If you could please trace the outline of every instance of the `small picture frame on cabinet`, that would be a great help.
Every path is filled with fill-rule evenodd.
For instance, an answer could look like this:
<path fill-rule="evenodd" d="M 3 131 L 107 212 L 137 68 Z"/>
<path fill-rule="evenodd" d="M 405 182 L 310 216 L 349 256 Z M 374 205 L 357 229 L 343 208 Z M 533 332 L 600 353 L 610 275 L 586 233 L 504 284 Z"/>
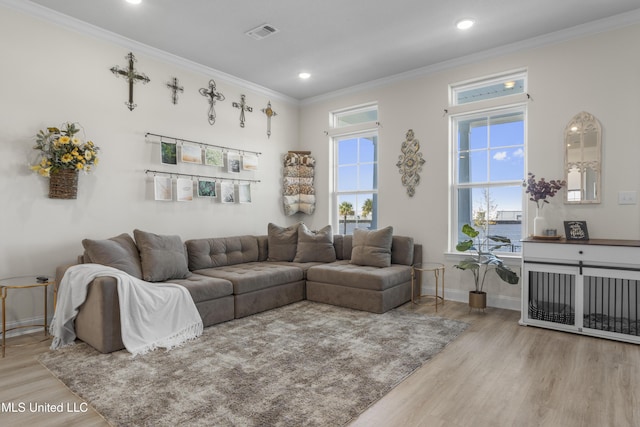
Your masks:
<path fill-rule="evenodd" d="M 564 221 L 565 235 L 567 240 L 589 240 L 587 225 L 586 221 Z"/>

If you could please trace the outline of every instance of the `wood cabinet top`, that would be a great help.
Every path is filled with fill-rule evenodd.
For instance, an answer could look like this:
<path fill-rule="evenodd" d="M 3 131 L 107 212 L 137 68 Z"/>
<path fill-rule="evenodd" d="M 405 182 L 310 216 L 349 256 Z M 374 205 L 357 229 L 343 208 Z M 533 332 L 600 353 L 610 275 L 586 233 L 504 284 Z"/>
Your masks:
<path fill-rule="evenodd" d="M 567 240 L 563 238 L 558 240 L 538 239 L 530 238 L 526 238 L 522 240 L 522 242 L 531 243 L 546 243 L 559 244 L 582 245 L 609 246 L 640 247 L 640 240 L 632 240 L 610 239 L 600 239 L 578 240 Z"/>

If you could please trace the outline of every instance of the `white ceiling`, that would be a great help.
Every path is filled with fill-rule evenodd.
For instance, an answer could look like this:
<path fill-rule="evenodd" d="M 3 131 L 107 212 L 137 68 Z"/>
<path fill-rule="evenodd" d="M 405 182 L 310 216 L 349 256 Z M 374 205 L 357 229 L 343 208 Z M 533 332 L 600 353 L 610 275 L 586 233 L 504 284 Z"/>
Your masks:
<path fill-rule="evenodd" d="M 631 11 L 635 21 L 640 20 L 640 0 L 376 0 L 142 0 L 142 4 L 134 6 L 122 0 L 31 0 L 40 5 L 141 43 L 250 82 L 299 100 L 306 99 L 375 80 L 451 61 L 477 53 L 519 43 L 585 24 L 604 19 L 624 22 L 627 15 L 612 17 Z M 280 31 L 262 40 L 251 39 L 244 32 L 265 23 L 273 25 Z M 453 24 L 465 16 L 476 20 L 476 27 L 461 33 Z M 296 76 L 301 71 L 309 71 L 313 76 L 304 82 Z"/>

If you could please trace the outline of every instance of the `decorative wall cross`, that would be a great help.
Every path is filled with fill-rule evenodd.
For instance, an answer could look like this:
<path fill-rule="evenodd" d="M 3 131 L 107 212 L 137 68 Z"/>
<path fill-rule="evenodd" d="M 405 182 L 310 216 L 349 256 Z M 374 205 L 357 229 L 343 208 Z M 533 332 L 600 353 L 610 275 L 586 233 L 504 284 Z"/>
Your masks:
<path fill-rule="evenodd" d="M 166 85 L 172 92 L 172 102 L 175 106 L 177 104 L 178 96 L 178 92 L 183 92 L 184 88 L 178 85 L 178 79 L 175 77 L 173 77 L 171 82 L 170 83 L 166 83 Z"/>
<path fill-rule="evenodd" d="M 267 117 L 267 132 L 268 138 L 270 138 L 271 132 L 271 118 L 277 115 L 277 113 L 272 109 L 270 101 L 268 101 L 268 103 L 267 107 L 261 110 Z"/>
<path fill-rule="evenodd" d="M 236 102 L 232 102 L 232 106 L 241 110 L 240 117 L 240 127 L 244 128 L 245 124 L 245 111 L 251 112 L 253 111 L 252 107 L 246 105 L 245 95 L 243 94 L 242 93 L 240 103 Z"/>
<path fill-rule="evenodd" d="M 112 73 L 118 77 L 122 76 L 128 81 L 129 91 L 129 97 L 128 102 L 124 102 L 131 112 L 137 105 L 133 101 L 133 84 L 141 80 L 143 84 L 149 83 L 150 79 L 143 73 L 137 73 L 134 67 L 134 62 L 138 62 L 137 61 L 131 52 L 125 57 L 128 61 L 128 68 L 124 69 L 117 66 L 115 66 L 110 69 Z"/>
<path fill-rule="evenodd" d="M 214 107 L 216 100 L 221 101 L 225 99 L 224 95 L 221 93 L 216 91 L 216 86 L 215 82 L 212 78 L 209 82 L 208 90 L 204 88 L 199 89 L 199 93 L 203 96 L 208 97 L 208 101 L 210 106 L 208 114 L 208 120 L 210 125 L 213 125 L 215 122 L 216 116 Z"/>

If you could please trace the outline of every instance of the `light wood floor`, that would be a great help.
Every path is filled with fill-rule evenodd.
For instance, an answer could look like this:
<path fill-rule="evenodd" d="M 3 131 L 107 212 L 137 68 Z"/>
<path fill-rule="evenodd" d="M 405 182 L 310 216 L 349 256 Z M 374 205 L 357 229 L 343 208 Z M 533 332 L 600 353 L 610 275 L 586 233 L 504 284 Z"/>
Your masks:
<path fill-rule="evenodd" d="M 569 427 L 640 426 L 640 346 L 518 325 L 519 312 L 489 308 L 485 313 L 475 311 L 470 314 L 467 305 L 448 301 L 437 315 L 467 321 L 471 326 L 456 340 L 353 422 L 350 427 L 395 426 L 461 427 L 474 426 L 534 426 Z M 106 422 L 90 407 L 87 412 L 66 412 L 67 408 L 81 410 L 83 401 L 72 393 L 35 360 L 39 353 L 47 351 L 48 341 L 26 346 L 8 348 L 6 357 L 0 360 L 0 403 L 4 405 L 0 418 L 0 426 L 108 426 Z M 29 404 L 63 404 L 65 413 L 30 413 Z M 29 342 L 42 337 L 38 335 L 12 338 L 10 344 Z M 414 310 L 435 315 L 433 306 L 412 306 Z M 26 405 L 25 412 L 7 412 L 7 404 L 13 404 L 18 411 L 20 402 Z"/>

